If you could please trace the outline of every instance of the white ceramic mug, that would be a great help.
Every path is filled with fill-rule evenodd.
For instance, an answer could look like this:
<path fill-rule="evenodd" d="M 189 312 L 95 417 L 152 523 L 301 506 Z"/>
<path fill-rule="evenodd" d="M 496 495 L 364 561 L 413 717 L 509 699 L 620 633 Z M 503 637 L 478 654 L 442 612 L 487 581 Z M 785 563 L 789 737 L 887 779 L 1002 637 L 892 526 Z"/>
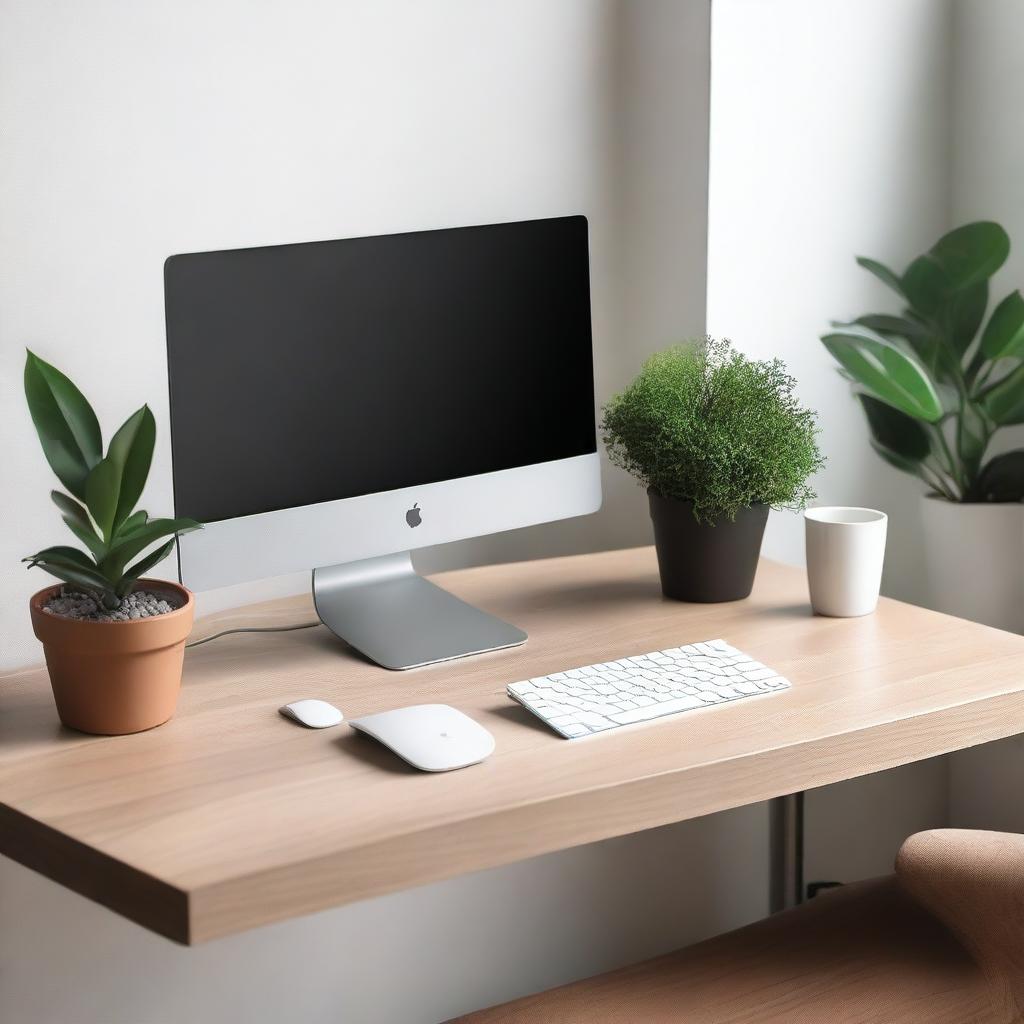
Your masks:
<path fill-rule="evenodd" d="M 815 613 L 835 617 L 851 617 L 867 615 L 875 610 L 879 594 L 887 531 L 887 517 L 885 513 L 867 508 L 847 507 L 819 507 L 805 511 L 806 561 L 811 604 Z"/>

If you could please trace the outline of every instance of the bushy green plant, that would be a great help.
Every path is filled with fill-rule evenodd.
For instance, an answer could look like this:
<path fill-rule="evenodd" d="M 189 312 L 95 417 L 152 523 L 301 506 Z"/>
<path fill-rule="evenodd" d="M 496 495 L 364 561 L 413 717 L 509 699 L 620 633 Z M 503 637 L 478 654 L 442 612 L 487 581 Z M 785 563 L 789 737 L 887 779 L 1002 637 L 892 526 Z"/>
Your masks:
<path fill-rule="evenodd" d="M 662 496 L 692 502 L 694 517 L 707 523 L 723 518 L 734 519 L 740 509 L 756 504 L 799 509 L 815 496 L 806 481 L 823 463 L 816 441 L 816 414 L 800 406 L 794 395 L 795 383 L 781 361 L 753 362 L 734 350 L 728 341 L 709 338 L 673 347 L 648 359 L 636 379 L 604 407 L 602 434 L 611 460 Z"/>
<path fill-rule="evenodd" d="M 106 610 L 116 609 L 140 577 L 170 553 L 176 535 L 201 526 L 189 518 L 150 519 L 144 510 L 134 510 L 147 480 L 155 442 L 155 421 L 147 405 L 140 407 L 112 436 L 105 455 L 97 416 L 81 392 L 64 374 L 29 351 L 25 363 L 24 384 L 28 407 L 47 461 L 68 492 L 53 490 L 51 496 L 67 526 L 89 552 L 70 546 L 53 546 L 24 559 L 32 567 L 39 566 L 58 579 L 95 598 Z M 160 540 L 165 542 L 148 554 L 142 554 Z"/>
<path fill-rule="evenodd" d="M 1011 245 L 1005 229 L 993 222 L 975 222 L 946 233 L 928 252 L 915 258 L 901 275 L 874 260 L 859 256 L 856 260 L 906 302 L 902 314 L 872 313 L 848 322 L 837 322 L 821 339 L 853 384 L 865 412 L 876 453 L 897 468 L 920 477 L 934 491 L 952 501 L 1024 501 L 1024 448 L 985 459 L 992 438 L 1001 427 L 1024 422 L 1024 299 L 1016 289 L 998 303 L 986 321 L 990 278 L 1005 262 Z"/>

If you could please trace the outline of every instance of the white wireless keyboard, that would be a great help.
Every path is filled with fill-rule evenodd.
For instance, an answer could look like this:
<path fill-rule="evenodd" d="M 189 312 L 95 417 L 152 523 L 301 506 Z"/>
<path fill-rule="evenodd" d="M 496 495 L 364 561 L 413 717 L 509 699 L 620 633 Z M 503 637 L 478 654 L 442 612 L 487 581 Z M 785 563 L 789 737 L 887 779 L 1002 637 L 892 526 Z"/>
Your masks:
<path fill-rule="evenodd" d="M 769 694 L 790 687 L 790 683 L 775 672 L 719 639 L 715 639 L 611 662 L 585 666 L 507 685 L 507 693 L 563 736 L 571 739 L 729 701 Z"/>

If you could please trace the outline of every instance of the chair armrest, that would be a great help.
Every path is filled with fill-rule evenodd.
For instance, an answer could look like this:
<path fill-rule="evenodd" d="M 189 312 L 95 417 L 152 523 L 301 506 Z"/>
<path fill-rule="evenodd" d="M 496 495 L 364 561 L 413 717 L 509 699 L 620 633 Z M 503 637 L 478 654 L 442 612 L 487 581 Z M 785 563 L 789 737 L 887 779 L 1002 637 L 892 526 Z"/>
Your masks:
<path fill-rule="evenodd" d="M 985 974 L 1002 1011 L 1013 1017 L 1024 1012 L 1024 835 L 951 829 L 921 832 L 905 841 L 896 859 L 897 879 L 916 901 L 951 930 L 969 950 Z"/>

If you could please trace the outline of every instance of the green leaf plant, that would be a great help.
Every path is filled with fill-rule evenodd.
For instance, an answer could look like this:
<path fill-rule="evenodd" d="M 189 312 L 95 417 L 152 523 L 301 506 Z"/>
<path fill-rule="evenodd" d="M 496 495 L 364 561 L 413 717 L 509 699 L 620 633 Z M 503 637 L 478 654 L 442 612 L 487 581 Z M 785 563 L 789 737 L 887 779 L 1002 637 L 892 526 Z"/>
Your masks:
<path fill-rule="evenodd" d="M 816 413 L 801 406 L 795 396 L 796 383 L 780 360 L 753 361 L 733 349 L 729 341 L 707 338 L 674 346 L 649 358 L 631 384 L 604 407 L 601 428 L 610 461 L 662 496 L 692 503 L 693 517 L 704 523 L 735 519 L 739 510 L 759 503 L 778 508 L 802 509 L 815 496 L 807 481 L 824 463 L 817 445 Z"/>
<path fill-rule="evenodd" d="M 116 610 L 139 578 L 169 554 L 178 535 L 202 526 L 189 518 L 149 518 L 145 511 L 135 509 L 148 477 L 156 436 L 155 420 L 147 405 L 133 413 L 111 438 L 104 456 L 101 430 L 95 412 L 78 388 L 61 372 L 29 351 L 25 362 L 24 385 L 29 410 L 48 463 L 66 490 L 52 490 L 51 496 L 68 528 L 86 550 L 64 545 L 49 547 L 23 560 L 31 567 L 40 567 L 75 590 L 91 595 L 103 609 Z"/>
<path fill-rule="evenodd" d="M 880 280 L 904 302 L 901 314 L 875 313 L 836 323 L 820 338 L 853 385 L 866 416 L 875 451 L 890 464 L 923 480 L 932 491 L 954 502 L 1018 502 L 1024 500 L 1024 448 L 987 458 L 990 442 L 1001 427 L 1024 423 L 1024 299 L 1017 289 L 1001 300 L 986 318 L 990 279 L 1007 259 L 1011 242 L 1002 226 L 983 220 L 957 228 L 942 237 L 928 252 L 913 259 L 901 275 L 875 260 L 858 256 L 857 263 Z"/>

